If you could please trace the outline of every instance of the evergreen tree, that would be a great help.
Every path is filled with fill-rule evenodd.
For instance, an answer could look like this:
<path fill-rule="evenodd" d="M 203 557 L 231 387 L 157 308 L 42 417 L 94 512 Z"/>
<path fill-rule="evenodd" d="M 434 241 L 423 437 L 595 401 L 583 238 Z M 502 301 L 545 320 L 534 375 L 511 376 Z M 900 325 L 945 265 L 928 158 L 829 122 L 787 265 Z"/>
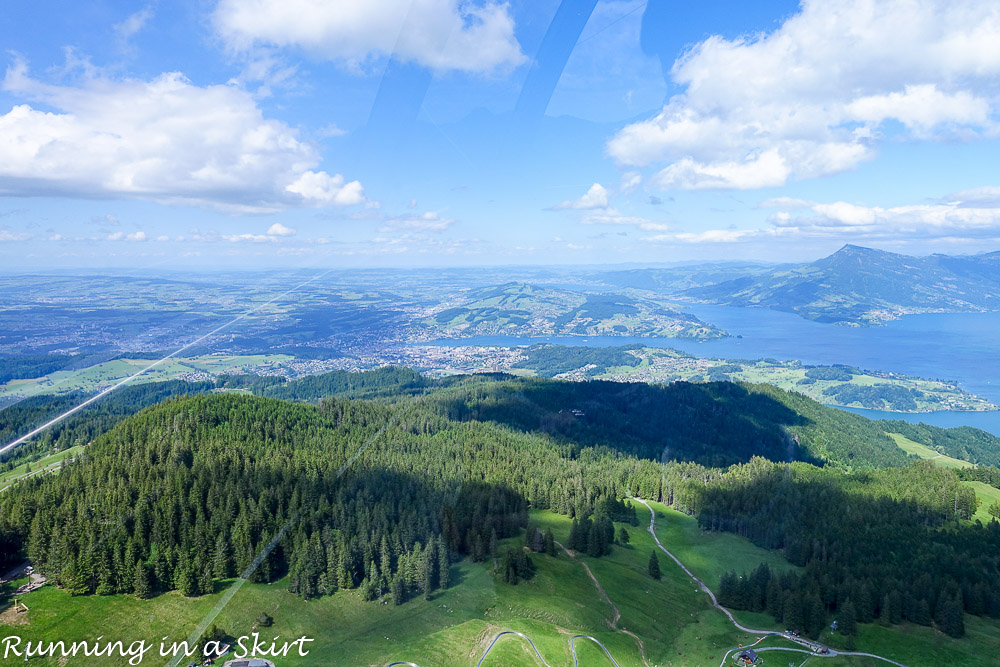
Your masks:
<path fill-rule="evenodd" d="M 569 549 L 576 551 L 580 550 L 580 528 L 578 519 L 574 518 L 571 524 L 568 542 Z"/>
<path fill-rule="evenodd" d="M 438 577 L 438 582 L 441 589 L 447 589 L 450 581 L 450 558 L 445 540 L 441 539 L 438 543 L 437 563 L 439 568 Z"/>
<path fill-rule="evenodd" d="M 617 540 L 618 544 L 622 546 L 628 546 L 630 541 L 630 537 L 627 531 L 624 526 L 620 526 L 619 528 Z"/>
<path fill-rule="evenodd" d="M 930 611 L 930 606 L 926 599 L 920 599 L 917 604 L 916 615 L 915 613 L 914 622 L 921 625 L 927 626 L 931 625 L 932 619 Z"/>
<path fill-rule="evenodd" d="M 228 541 L 223 534 L 220 533 L 216 540 L 212 558 L 212 573 L 215 578 L 224 579 L 234 576 L 232 556 L 230 546 Z"/>
<path fill-rule="evenodd" d="M 436 569 L 434 561 L 430 556 L 431 550 L 429 548 L 425 555 L 421 586 L 425 599 L 430 600 L 434 589 L 434 576 L 436 573 Z"/>
<path fill-rule="evenodd" d="M 963 604 L 959 594 L 948 598 L 944 602 L 941 617 L 940 628 L 944 633 L 952 637 L 957 638 L 963 637 L 965 633 Z"/>
<path fill-rule="evenodd" d="M 398 573 L 393 578 L 389 588 L 394 605 L 402 605 L 406 600 L 406 593 L 402 575 Z"/>
<path fill-rule="evenodd" d="M 782 589 L 778 577 L 772 576 L 768 582 L 765 592 L 765 611 L 771 615 L 777 623 L 782 621 Z"/>
<path fill-rule="evenodd" d="M 187 597 L 192 597 L 198 595 L 197 579 L 192 566 L 188 558 L 182 557 L 178 564 L 175 573 L 174 587 L 183 595 Z"/>
<path fill-rule="evenodd" d="M 547 555 L 554 557 L 558 555 L 553 533 L 552 533 L 551 529 L 547 529 L 544 534 L 543 538 L 544 550 Z"/>
<path fill-rule="evenodd" d="M 842 635 L 849 636 L 854 636 L 857 632 L 857 617 L 855 608 L 852 601 L 849 599 L 840 607 L 838 615 L 838 630 Z"/>
<path fill-rule="evenodd" d="M 806 630 L 809 636 L 814 639 L 818 639 L 820 634 L 826 626 L 826 610 L 819 596 L 815 594 L 809 596 L 807 609 L 808 615 L 806 626 Z"/>
<path fill-rule="evenodd" d="M 658 580 L 661 578 L 661 572 L 658 558 L 656 552 L 652 550 L 648 565 L 648 573 L 651 578 Z"/>
<path fill-rule="evenodd" d="M 805 617 L 801 595 L 798 592 L 790 591 L 786 593 L 783 608 L 784 623 L 790 630 L 801 631 L 804 627 Z"/>
<path fill-rule="evenodd" d="M 146 566 L 141 561 L 137 561 L 133 569 L 134 574 L 133 587 L 133 594 L 139 599 L 149 599 L 151 592 L 150 588 L 149 575 Z"/>

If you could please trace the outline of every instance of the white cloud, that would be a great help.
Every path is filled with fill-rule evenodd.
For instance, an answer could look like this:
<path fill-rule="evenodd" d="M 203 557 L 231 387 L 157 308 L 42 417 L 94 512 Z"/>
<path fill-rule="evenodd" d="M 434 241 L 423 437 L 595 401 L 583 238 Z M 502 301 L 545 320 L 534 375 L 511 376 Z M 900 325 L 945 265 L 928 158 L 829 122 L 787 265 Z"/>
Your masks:
<path fill-rule="evenodd" d="M 117 38 L 122 45 L 126 46 L 129 40 L 142 29 L 153 16 L 154 12 L 152 6 L 147 5 L 146 7 L 130 15 L 121 22 L 114 25 L 113 29 Z"/>
<path fill-rule="evenodd" d="M 84 197 L 125 197 L 213 207 L 238 212 L 272 211 L 300 205 L 347 205 L 362 201 L 360 183 L 343 184 L 343 177 L 311 171 L 320 162 L 316 149 L 298 139 L 296 130 L 281 122 L 266 119 L 250 93 L 230 85 L 195 86 L 178 73 L 166 73 L 151 80 L 89 78 L 78 87 L 48 85 L 30 78 L 23 62 L 16 62 L 7 71 L 1 88 L 16 96 L 41 103 L 54 111 L 44 111 L 22 103 L 0 117 L 0 194 L 18 196 L 38 194 Z"/>
<path fill-rule="evenodd" d="M 417 216 L 407 216 L 395 218 L 390 218 L 385 220 L 385 226 L 379 229 L 379 233 L 387 233 L 393 229 L 400 229 L 413 230 L 427 232 L 440 232 L 444 231 L 454 224 L 455 220 L 441 217 L 439 213 L 433 211 L 429 211 Z"/>
<path fill-rule="evenodd" d="M 662 241 L 694 244 L 715 243 L 732 243 L 747 240 L 755 237 L 776 235 L 774 230 L 706 230 L 701 232 L 691 233 L 686 232 L 648 237 L 648 241 Z"/>
<path fill-rule="evenodd" d="M 331 123 L 317 130 L 317 136 L 325 138 L 338 137 L 348 134 L 348 132 L 340 127 L 335 123 Z"/>
<path fill-rule="evenodd" d="M 277 242 L 278 238 L 274 236 L 263 234 L 258 234 L 242 233 L 244 234 L 221 235 L 221 238 L 232 243 L 247 242 L 257 243 L 272 242 Z M 201 239 L 204 240 L 212 240 L 210 239 Z"/>
<path fill-rule="evenodd" d="M 112 241 L 125 241 L 138 242 L 145 241 L 147 238 L 145 232 L 141 231 L 129 234 L 120 231 L 109 234 L 105 237 L 105 240 Z"/>
<path fill-rule="evenodd" d="M 842 242 L 863 240 L 893 243 L 907 243 L 919 241 L 951 242 L 1000 239 L 1000 188 L 986 187 L 948 195 L 938 203 L 879 207 L 841 201 L 829 202 L 812 202 L 789 198 L 766 200 L 759 207 L 780 209 L 767 216 L 771 227 L 751 229 L 711 229 L 698 232 L 683 232 L 657 235 L 646 239 L 662 242 L 697 243 L 729 243 L 773 239 L 836 239 Z"/>
<path fill-rule="evenodd" d="M 583 196 L 575 200 L 571 200 L 565 201 L 553 207 L 554 210 L 571 209 L 580 210 L 606 208 L 609 206 L 609 195 L 607 190 L 598 183 L 594 183 Z"/>
<path fill-rule="evenodd" d="M 669 229 L 669 226 L 663 223 L 658 223 L 641 217 L 624 215 L 614 208 L 609 208 L 604 211 L 589 213 L 582 218 L 581 223 L 588 225 L 621 225 L 634 226 L 646 231 L 665 231 Z"/>
<path fill-rule="evenodd" d="M 892 133 L 907 139 L 972 138 L 998 134 L 997 112 L 1000 107 L 1000 5 L 972 0 L 934 0 L 918 3 L 907 0 L 846 0 L 837 3 L 804 0 L 800 11 L 771 33 L 728 40 L 714 35 L 691 49 L 675 63 L 670 76 L 686 90 L 670 99 L 657 116 L 625 127 L 607 143 L 608 153 L 621 164 L 640 167 L 666 164 L 651 180 L 658 187 L 685 189 L 720 188 L 746 189 L 780 185 L 791 179 L 811 178 L 851 169 L 875 155 L 875 144 L 883 134 Z"/>
<path fill-rule="evenodd" d="M 942 203 L 954 203 L 960 206 L 967 207 L 974 207 L 981 206 L 993 208 L 994 207 L 1000 207 L 1000 188 L 994 185 L 961 191 L 942 198 Z"/>
<path fill-rule="evenodd" d="M 506 3 L 486 2 L 474 3 L 455 0 L 367 0 L 363 2 L 348 0 L 220 0 L 213 17 L 214 25 L 229 47 L 238 51 L 249 51 L 256 46 L 298 47 L 317 56 L 357 65 L 371 58 L 393 54 L 436 70 L 488 71 L 501 66 L 517 66 L 525 60 L 514 34 L 514 21 Z"/>
<path fill-rule="evenodd" d="M 622 193 L 628 194 L 636 190 L 641 183 L 642 179 L 641 173 L 636 171 L 630 171 L 622 174 L 621 184 L 620 188 Z"/>
<path fill-rule="evenodd" d="M 0 229 L 0 242 L 15 241 L 22 241 L 31 238 L 30 234 L 22 233 L 15 233 L 5 229 Z"/>
<path fill-rule="evenodd" d="M 270 226 L 266 232 L 267 235 L 272 236 L 281 236 L 286 237 L 296 235 L 296 229 L 288 227 L 278 222 L 276 222 Z"/>
<path fill-rule="evenodd" d="M 300 196 L 307 203 L 320 206 L 333 204 L 343 206 L 364 203 L 363 188 L 359 181 L 354 181 L 345 184 L 343 176 L 339 174 L 331 176 L 325 171 L 316 172 L 307 170 L 292 183 L 285 187 L 286 191 Z"/>

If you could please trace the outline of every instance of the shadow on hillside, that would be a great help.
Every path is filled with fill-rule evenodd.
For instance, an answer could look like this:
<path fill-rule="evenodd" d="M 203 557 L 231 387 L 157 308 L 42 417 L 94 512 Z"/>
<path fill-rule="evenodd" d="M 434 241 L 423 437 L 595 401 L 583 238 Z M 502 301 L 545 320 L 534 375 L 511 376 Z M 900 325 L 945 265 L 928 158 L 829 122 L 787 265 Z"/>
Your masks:
<path fill-rule="evenodd" d="M 691 461 L 710 466 L 726 466 L 760 456 L 777 461 L 799 460 L 820 463 L 787 429 L 807 425 L 812 422 L 771 396 L 728 382 L 697 383 L 678 382 L 665 386 L 597 381 L 584 383 L 542 381 L 535 379 L 513 379 L 497 382 L 469 382 L 469 390 L 456 397 L 441 398 L 448 416 L 454 419 L 495 422 L 526 432 L 542 433 L 574 447 L 605 446 L 646 459 Z"/>

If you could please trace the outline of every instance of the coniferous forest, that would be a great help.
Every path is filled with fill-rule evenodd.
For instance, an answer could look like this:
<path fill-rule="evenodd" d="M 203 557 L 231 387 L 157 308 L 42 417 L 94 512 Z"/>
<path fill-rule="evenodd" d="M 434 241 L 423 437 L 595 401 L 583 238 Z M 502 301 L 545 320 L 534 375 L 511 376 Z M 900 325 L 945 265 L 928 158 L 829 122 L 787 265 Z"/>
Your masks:
<path fill-rule="evenodd" d="M 143 598 L 170 589 L 193 597 L 214 590 L 215 580 L 250 572 L 251 581 L 273 581 L 287 575 L 290 591 L 306 599 L 355 588 L 369 601 L 388 594 L 396 604 L 450 585 L 448 565 L 456 559 L 492 560 L 497 578 L 512 585 L 533 575 L 532 559 L 523 551 L 498 549 L 498 541 L 523 533 L 528 551 L 556 553 L 551 534 L 528 525 L 528 508 L 548 508 L 573 518 L 569 548 L 598 558 L 629 539 L 611 523 L 639 524 L 630 496 L 657 500 L 696 517 L 703 530 L 734 532 L 764 547 L 781 550 L 800 572 L 776 573 L 764 568 L 727 575 L 719 583 L 719 600 L 733 608 L 769 612 L 777 621 L 815 633 L 834 616 L 868 622 L 933 624 L 960 637 L 963 614 L 1000 617 L 1000 523 L 971 523 L 978 502 L 956 472 L 908 459 L 875 423 L 770 387 L 722 383 L 653 386 L 515 379 L 501 374 L 427 381 L 395 368 L 354 377 L 320 376 L 303 385 L 262 383 L 257 393 L 279 393 L 311 404 L 232 392 L 175 396 L 135 412 L 119 405 L 115 423 L 58 475 L 33 477 L 0 497 L 0 558 L 5 564 L 26 555 L 40 572 L 74 595 L 130 594 Z M 366 399 L 336 397 L 347 392 L 365 391 Z"/>

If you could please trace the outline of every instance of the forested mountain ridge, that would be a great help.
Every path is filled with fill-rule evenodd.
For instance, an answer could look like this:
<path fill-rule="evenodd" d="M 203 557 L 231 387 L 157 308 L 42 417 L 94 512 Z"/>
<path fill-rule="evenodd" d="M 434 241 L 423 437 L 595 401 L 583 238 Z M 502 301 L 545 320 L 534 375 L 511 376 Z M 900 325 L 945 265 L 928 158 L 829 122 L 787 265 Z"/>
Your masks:
<path fill-rule="evenodd" d="M 931 312 L 976 312 L 1000 309 L 1000 252 L 968 256 L 935 255 L 916 257 L 845 244 L 838 252 L 814 262 L 790 268 L 778 267 L 766 273 L 755 273 L 683 291 L 686 296 L 719 304 L 746 307 L 763 307 L 792 312 L 816 321 L 861 324 L 877 324 L 904 314 Z"/>
<path fill-rule="evenodd" d="M 252 577 L 257 582 L 287 577 L 289 589 L 304 599 L 356 588 L 364 600 L 388 596 L 400 605 L 410 596 L 449 586 L 448 564 L 455 558 L 490 559 L 497 539 L 517 534 L 525 524 L 528 506 L 593 519 L 589 530 L 607 523 L 606 506 L 627 495 L 658 500 L 698 517 L 704 529 L 731 531 L 778 550 L 805 569 L 801 578 L 781 587 L 777 595 L 820 602 L 823 615 L 834 612 L 854 594 L 871 600 L 872 619 L 880 614 L 885 593 L 901 591 L 899 618 L 930 623 L 925 611 L 961 604 L 971 614 L 1000 615 L 1000 586 L 995 577 L 1000 557 L 1000 526 L 968 526 L 977 498 L 954 473 L 925 463 L 848 473 L 835 466 L 820 468 L 802 462 L 776 463 L 757 457 L 728 468 L 712 468 L 689 462 L 660 462 L 662 454 L 608 436 L 613 418 L 593 421 L 597 435 L 587 438 L 587 429 L 554 432 L 510 421 L 503 410 L 521 393 L 540 406 L 579 396 L 560 391 L 585 385 L 543 381 L 553 392 L 503 378 L 469 378 L 442 385 L 430 394 L 384 403 L 328 399 L 315 406 L 231 393 L 170 399 L 128 418 L 94 441 L 85 457 L 55 476 L 31 479 L 0 497 L 0 558 L 9 562 L 25 551 L 39 570 L 73 594 L 131 593 L 140 597 L 171 589 L 196 596 L 247 566 L 277 534 L 283 535 Z M 742 386 L 697 386 L 712 402 L 690 402 L 710 420 L 715 403 L 774 400 Z M 880 558 L 888 542 L 895 557 Z"/>
<path fill-rule="evenodd" d="M 726 382 L 692 383 L 680 382 L 659 386 L 639 383 L 591 382 L 560 382 L 529 378 L 501 378 L 473 376 L 450 380 L 454 385 L 465 388 L 460 394 L 431 395 L 452 419 L 496 422 L 526 431 L 546 434 L 575 447 L 606 445 L 642 458 L 696 462 L 708 466 L 726 466 L 759 456 L 778 461 L 802 460 L 856 468 L 906 465 L 907 457 L 874 421 L 822 405 L 802 395 L 763 385 Z"/>
<path fill-rule="evenodd" d="M 368 399 L 393 404 L 424 396 L 439 404 L 438 412 L 462 420 L 490 420 L 566 442 L 615 446 L 650 458 L 699 462 L 705 465 L 730 465 L 760 455 L 776 460 L 804 460 L 855 468 L 905 465 L 909 459 L 884 433 L 910 433 L 913 438 L 956 458 L 991 465 L 1000 465 L 1000 439 L 975 428 L 950 429 L 879 422 L 822 405 L 804 395 L 767 385 L 721 382 L 654 385 L 600 381 L 582 383 L 549 381 L 498 374 L 483 374 L 432 380 L 406 368 L 389 367 L 361 373 L 338 371 L 291 381 L 268 377 L 226 376 L 215 382 L 167 382 L 127 387 L 95 404 L 85 413 L 74 415 L 6 456 L 0 466 L 21 465 L 39 452 L 87 443 L 133 413 L 171 396 L 217 392 L 245 392 L 289 400 L 315 402 L 332 397 Z M 35 427 L 80 399 L 74 395 L 33 398 L 0 411 L 0 436 L 7 441 Z"/>

